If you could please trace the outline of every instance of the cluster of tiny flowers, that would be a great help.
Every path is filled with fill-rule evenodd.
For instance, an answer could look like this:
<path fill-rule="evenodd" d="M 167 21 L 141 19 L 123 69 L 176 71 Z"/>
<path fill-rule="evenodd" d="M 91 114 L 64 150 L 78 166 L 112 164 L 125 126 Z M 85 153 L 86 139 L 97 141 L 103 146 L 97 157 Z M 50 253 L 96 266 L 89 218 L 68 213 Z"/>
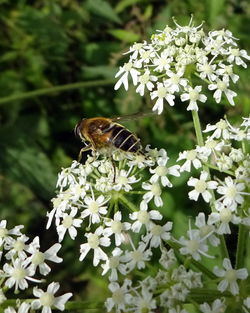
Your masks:
<path fill-rule="evenodd" d="M 213 211 L 208 217 L 207 225 L 214 228 L 214 232 L 219 235 L 231 233 L 230 224 L 243 224 L 250 227 L 250 216 L 249 218 L 250 209 L 247 207 L 242 208 L 244 202 L 250 195 L 249 185 L 250 179 L 250 155 L 245 151 L 250 138 L 250 118 L 243 118 L 243 122 L 237 127 L 232 126 L 227 119 L 222 119 L 214 125 L 208 125 L 204 131 L 208 136 L 205 141 L 204 146 L 197 146 L 192 150 L 181 152 L 177 161 L 183 162 L 180 167 L 180 172 L 190 172 L 193 168 L 197 170 L 202 169 L 199 177 L 195 178 L 191 176 L 187 183 L 192 189 L 188 194 L 190 199 L 196 201 L 200 198 L 213 206 Z M 212 173 L 219 172 L 219 178 L 215 177 L 211 178 L 208 171 L 204 170 L 204 166 L 212 168 Z"/>
<path fill-rule="evenodd" d="M 167 250 L 164 247 L 161 252 L 161 257 L 159 261 L 161 268 L 157 271 L 155 276 L 153 277 L 149 275 L 143 280 L 141 280 L 137 286 L 133 286 L 133 282 L 129 279 L 125 279 L 122 285 L 115 281 L 110 282 L 109 286 L 112 296 L 106 300 L 105 305 L 108 312 L 115 308 L 115 312 L 134 312 L 138 313 L 145 312 L 154 312 L 158 308 L 168 308 L 172 312 L 178 312 L 182 305 L 186 301 L 187 296 L 192 297 L 192 288 L 201 288 L 203 285 L 201 279 L 202 274 L 191 270 L 187 270 L 183 265 L 178 265 L 173 249 Z M 160 295 L 160 297 L 155 297 L 155 294 L 159 294 L 158 290 L 164 290 Z M 183 313 L 187 312 L 186 310 L 182 310 Z"/>
<path fill-rule="evenodd" d="M 48 228 L 54 218 L 60 242 L 68 231 L 70 238 L 75 239 L 77 232 L 80 228 L 87 229 L 84 242 L 80 245 L 80 260 L 82 261 L 90 252 L 93 257 L 93 265 L 97 266 L 100 262 L 104 274 L 108 273 L 110 281 L 117 280 L 118 273 L 127 274 L 135 268 L 143 269 L 146 261 L 150 260 L 153 248 L 161 247 L 163 240 L 169 240 L 172 222 L 162 223 L 162 215 L 156 208 L 163 206 L 162 196 L 162 187 L 172 187 L 169 176 L 179 176 L 179 165 L 168 166 L 168 157 L 166 151 L 146 148 L 145 154 L 125 154 L 118 150 L 113 156 L 113 162 L 107 157 L 101 155 L 89 156 L 84 165 L 73 160 L 71 167 L 63 170 L 59 175 L 57 184 L 58 188 L 58 194 L 53 200 L 53 209 L 49 214 Z M 134 235 L 140 233 L 141 237 L 140 241 L 135 240 Z M 121 245 L 126 245 L 126 249 L 121 250 Z M 139 209 L 133 203 L 139 202 Z M 110 253 L 110 247 L 114 248 Z"/>
<path fill-rule="evenodd" d="M 17 310 L 13 307 L 7 305 L 9 299 L 7 298 L 6 293 L 9 290 L 14 289 L 13 293 L 17 294 L 29 287 L 29 283 L 39 284 L 45 280 L 38 279 L 37 275 L 47 276 L 51 269 L 47 263 L 52 262 L 58 263 L 63 261 L 57 254 L 61 246 L 58 242 L 44 252 L 40 251 L 40 246 L 39 237 L 35 237 L 31 242 L 27 236 L 21 232 L 22 224 L 11 229 L 7 229 L 7 220 L 2 220 L 0 223 L 0 234 L 1 260 L 3 267 L 0 273 L 1 282 L 0 291 L 0 305 L 7 306 L 3 313 L 25 313 L 40 309 L 44 312 L 51 313 L 51 309 L 55 308 L 63 311 L 65 304 L 72 294 L 68 293 L 58 297 L 54 295 L 59 289 L 59 283 L 53 282 L 48 286 L 47 291 L 44 291 L 36 286 L 33 289 L 34 300 L 26 302 L 24 299 L 16 299 L 17 305 Z"/>
<path fill-rule="evenodd" d="M 142 97 L 147 90 L 150 94 L 151 99 L 155 101 L 153 110 L 161 114 L 164 107 L 164 103 L 168 103 L 172 107 L 175 103 L 176 96 L 179 96 L 181 101 L 188 102 L 187 110 L 198 110 L 198 106 L 197 102 L 206 102 L 207 98 L 204 93 L 208 90 L 213 92 L 213 96 L 216 102 L 220 104 L 223 94 L 230 104 L 234 106 L 234 97 L 238 94 L 230 89 L 230 84 L 238 82 L 239 76 L 234 73 L 234 65 L 238 66 L 247 67 L 245 61 L 250 59 L 245 50 L 239 50 L 236 40 L 229 30 L 210 31 L 207 35 L 202 28 L 202 24 L 196 27 L 193 27 L 192 17 L 188 26 L 180 26 L 174 21 L 176 25 L 174 29 L 167 26 L 164 30 L 152 35 L 151 42 L 135 43 L 127 52 L 130 56 L 129 61 L 120 68 L 116 75 L 119 79 L 115 85 L 115 89 L 119 89 L 122 84 L 127 91 L 128 89 L 128 80 L 130 75 L 137 91 Z M 193 83 L 194 77 L 199 78 L 201 82 L 196 78 L 197 83 L 194 87 Z"/>

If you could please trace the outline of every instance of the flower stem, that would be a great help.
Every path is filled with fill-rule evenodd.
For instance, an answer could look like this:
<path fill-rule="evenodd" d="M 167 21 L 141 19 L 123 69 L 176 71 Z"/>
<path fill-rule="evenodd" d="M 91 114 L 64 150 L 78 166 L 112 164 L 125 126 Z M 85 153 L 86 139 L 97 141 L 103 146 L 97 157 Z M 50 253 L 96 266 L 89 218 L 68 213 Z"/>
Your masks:
<path fill-rule="evenodd" d="M 201 128 L 198 112 L 194 110 L 192 110 L 192 114 L 194 126 L 197 140 L 198 145 L 200 146 L 204 146 L 204 142 Z"/>
<path fill-rule="evenodd" d="M 137 207 L 131 202 L 124 197 L 123 195 L 119 195 L 119 199 L 121 203 L 131 210 L 133 212 L 134 212 L 138 211 Z"/>
<path fill-rule="evenodd" d="M 200 146 L 204 146 L 204 141 L 201 128 L 198 112 L 193 110 L 192 109 L 192 114 L 195 131 L 198 145 Z M 221 251 L 223 258 L 228 258 L 229 256 L 228 251 L 225 240 L 224 236 L 221 236 L 221 246 L 220 244 Z M 211 190 L 212 199 L 211 204 L 211 211 L 214 212 L 215 210 L 215 201 L 216 201 L 214 192 L 215 191 Z M 208 176 L 209 180 L 211 178 L 210 171 L 209 167 L 207 165 L 203 165 L 204 170 L 208 172 Z"/>
<path fill-rule="evenodd" d="M 246 242 L 247 235 L 246 237 L 245 233 L 245 229 L 244 225 L 240 224 L 239 226 L 238 239 L 237 243 L 236 260 L 236 269 L 238 269 L 244 267 L 244 250 Z"/>
<path fill-rule="evenodd" d="M 115 83 L 115 79 L 108 79 L 104 80 L 100 80 L 90 81 L 79 82 L 62 85 L 47 88 L 43 88 L 35 90 L 17 94 L 5 97 L 0 98 L 0 105 L 6 104 L 7 103 L 24 99 L 31 98 L 39 96 L 46 95 L 53 93 L 57 93 L 75 89 L 91 87 L 102 86 L 109 85 Z"/>

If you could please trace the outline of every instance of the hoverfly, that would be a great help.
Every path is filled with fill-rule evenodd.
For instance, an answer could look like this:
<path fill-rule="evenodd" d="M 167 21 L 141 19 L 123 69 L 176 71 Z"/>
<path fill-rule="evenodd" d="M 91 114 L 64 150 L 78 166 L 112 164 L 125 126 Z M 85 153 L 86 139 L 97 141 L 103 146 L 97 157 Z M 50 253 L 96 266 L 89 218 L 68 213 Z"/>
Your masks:
<path fill-rule="evenodd" d="M 119 149 L 125 152 L 138 153 L 143 154 L 142 150 L 142 146 L 138 137 L 133 133 L 122 125 L 116 122 L 123 120 L 129 120 L 150 115 L 155 113 L 149 112 L 151 113 L 139 113 L 132 115 L 120 117 L 108 118 L 104 117 L 84 118 L 75 126 L 75 134 L 79 136 L 86 145 L 86 146 L 81 149 L 79 154 L 78 161 L 80 161 L 82 157 L 83 152 L 91 150 L 100 152 L 101 154 L 105 154 L 110 156 L 115 170 L 112 154 L 114 150 Z"/>
<path fill-rule="evenodd" d="M 143 117 L 151 115 L 156 113 L 149 112 L 151 113 L 139 113 L 131 115 L 124 116 L 111 118 L 101 117 L 87 118 L 83 118 L 75 127 L 75 134 L 79 136 L 85 144 L 88 143 L 85 147 L 80 150 L 79 159 L 81 159 L 82 153 L 86 151 L 91 150 L 97 151 L 101 153 L 107 154 L 112 153 L 115 149 L 119 149 L 126 152 L 137 153 L 142 153 L 142 148 L 140 140 L 137 136 L 122 125 L 116 122 L 121 121 L 134 119 Z"/>

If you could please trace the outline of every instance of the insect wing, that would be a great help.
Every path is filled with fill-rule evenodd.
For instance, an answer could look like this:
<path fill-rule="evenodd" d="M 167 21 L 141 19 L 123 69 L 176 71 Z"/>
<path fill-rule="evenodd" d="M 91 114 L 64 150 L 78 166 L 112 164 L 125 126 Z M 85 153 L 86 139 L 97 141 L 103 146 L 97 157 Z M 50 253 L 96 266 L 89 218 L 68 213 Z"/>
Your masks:
<path fill-rule="evenodd" d="M 156 115 L 156 113 L 151 111 L 147 112 L 139 112 L 134 114 L 121 116 L 111 118 L 112 121 L 114 122 L 135 120 L 137 119 L 151 116 Z"/>

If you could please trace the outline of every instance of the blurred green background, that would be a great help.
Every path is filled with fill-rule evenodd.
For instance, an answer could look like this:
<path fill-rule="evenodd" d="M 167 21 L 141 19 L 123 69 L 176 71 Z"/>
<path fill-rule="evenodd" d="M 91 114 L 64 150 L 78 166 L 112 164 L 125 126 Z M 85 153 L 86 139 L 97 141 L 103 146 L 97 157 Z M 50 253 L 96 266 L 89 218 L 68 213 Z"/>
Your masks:
<path fill-rule="evenodd" d="M 20 1 L 0 0 L 0 124 L 0 211 L 1 219 L 7 219 L 10 228 L 17 224 L 24 224 L 26 233 L 31 236 L 40 235 L 44 249 L 58 240 L 54 230 L 45 231 L 46 219 L 46 212 L 51 209 L 50 199 L 54 196 L 57 174 L 61 167 L 68 167 L 77 156 L 81 146 L 80 140 L 74 136 L 73 127 L 83 117 L 105 116 L 109 117 L 149 110 L 153 106 L 148 97 L 142 98 L 131 87 L 127 93 L 123 88 L 114 92 L 114 75 L 127 56 L 122 55 L 134 41 L 148 40 L 155 30 L 164 28 L 166 24 L 173 26 L 172 16 L 176 17 L 178 23 L 184 25 L 189 22 L 192 12 L 196 26 L 205 20 L 204 29 L 209 30 L 227 28 L 240 40 L 239 47 L 250 51 L 249 29 L 250 21 L 250 1 L 230 0 L 170 0 L 166 1 L 150 0 L 122 0 L 116 1 L 94 0 L 81 1 L 71 0 L 52 0 Z M 192 147 L 195 141 L 190 112 L 185 111 L 186 106 L 176 104 L 174 108 L 166 107 L 162 116 L 142 119 L 137 122 L 131 122 L 124 124 L 140 137 L 144 145 L 149 144 L 154 147 L 166 148 L 171 157 L 176 158 L 179 152 Z M 95 293 L 103 286 L 104 282 L 95 277 L 96 273 L 90 269 L 90 264 L 78 262 L 80 238 L 77 243 L 66 239 L 63 246 L 64 264 L 56 267 L 52 278 L 64 282 L 64 290 L 78 290 L 79 296 L 91 285 L 90 299 L 96 297 Z M 226 103 L 217 105 L 212 98 L 200 110 L 203 127 L 209 122 L 214 123 L 226 113 L 236 122 L 249 114 L 249 70 L 241 69 L 236 71 L 242 77 L 234 89 L 238 94 L 235 107 L 231 107 Z M 164 213 L 171 219 L 184 223 L 181 217 L 196 214 L 187 199 L 174 196 L 187 188 L 178 181 L 178 187 L 163 195 L 169 204 L 169 211 Z M 86 283 L 90 275 L 95 286 Z M 73 280 L 69 281 L 68 266 Z"/>

